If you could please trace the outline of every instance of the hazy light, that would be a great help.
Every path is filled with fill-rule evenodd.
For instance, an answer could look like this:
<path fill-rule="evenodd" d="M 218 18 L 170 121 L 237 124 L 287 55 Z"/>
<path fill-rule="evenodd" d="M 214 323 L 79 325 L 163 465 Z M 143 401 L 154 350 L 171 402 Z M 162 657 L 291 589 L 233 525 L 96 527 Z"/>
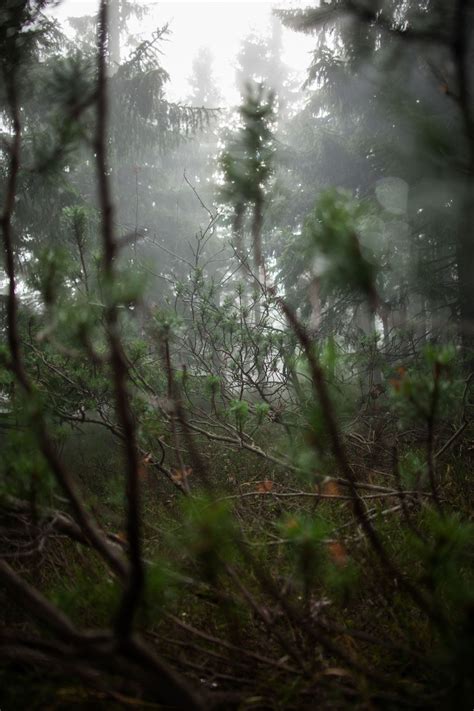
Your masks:
<path fill-rule="evenodd" d="M 149 38 L 155 28 L 169 24 L 170 34 L 161 46 L 163 52 L 162 63 L 172 78 L 166 88 L 167 98 L 173 101 L 185 101 L 190 91 L 188 80 L 192 72 L 192 62 L 201 47 L 206 47 L 211 51 L 214 61 L 213 73 L 226 105 L 238 104 L 239 98 L 235 86 L 236 58 L 243 38 L 253 32 L 260 37 L 270 36 L 272 9 L 306 4 L 283 2 L 278 3 L 261 0 L 250 2 L 236 2 L 232 0 L 178 0 L 156 3 L 149 0 L 139 0 L 139 5 L 147 7 L 149 11 L 141 21 L 131 17 L 128 30 L 140 39 Z M 282 61 L 301 77 L 303 83 L 315 44 L 314 38 L 282 28 Z M 99 0 L 64 0 L 56 9 L 48 11 L 64 23 L 68 18 L 98 13 Z"/>

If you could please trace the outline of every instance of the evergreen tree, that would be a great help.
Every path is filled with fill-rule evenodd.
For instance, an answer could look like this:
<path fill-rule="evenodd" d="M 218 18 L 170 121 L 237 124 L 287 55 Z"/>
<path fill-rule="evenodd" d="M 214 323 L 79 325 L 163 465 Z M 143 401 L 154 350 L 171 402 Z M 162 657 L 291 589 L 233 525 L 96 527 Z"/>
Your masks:
<path fill-rule="evenodd" d="M 323 184 L 345 186 L 362 196 L 381 195 L 390 183 L 385 179 L 391 175 L 409 184 L 409 201 L 405 224 L 399 227 L 408 234 L 404 243 L 387 244 L 387 261 L 396 271 L 384 277 L 384 300 L 391 313 L 390 322 L 405 327 L 415 317 L 420 320 L 420 332 L 427 330 L 426 317 L 430 313 L 432 335 L 437 338 L 446 328 L 447 319 L 458 319 L 466 357 L 469 361 L 472 316 L 469 312 L 467 293 L 469 280 L 463 266 L 470 262 L 469 251 L 472 241 L 464 223 L 467 207 L 462 197 L 469 188 L 459 183 L 459 168 L 468 177 L 472 172 L 465 157 L 470 155 L 470 100 L 460 101 L 471 80 L 468 73 L 470 20 L 472 10 L 467 3 L 461 3 L 456 13 L 450 5 L 442 2 L 420 8 L 418 3 L 371 3 L 363 4 L 340 1 L 313 10 L 281 12 L 282 19 L 297 30 L 315 33 L 318 48 L 309 72 L 309 81 L 319 83 L 307 111 L 320 130 L 308 142 L 318 149 L 309 165 L 317 165 Z M 428 275 L 435 264 L 445 291 L 432 292 Z M 457 264 L 457 276 L 452 271 L 453 259 Z M 400 319 L 400 313 L 409 314 L 408 320 Z M 464 136 L 461 142 L 453 139 L 460 134 Z M 452 299 L 457 289 L 458 299 Z"/>

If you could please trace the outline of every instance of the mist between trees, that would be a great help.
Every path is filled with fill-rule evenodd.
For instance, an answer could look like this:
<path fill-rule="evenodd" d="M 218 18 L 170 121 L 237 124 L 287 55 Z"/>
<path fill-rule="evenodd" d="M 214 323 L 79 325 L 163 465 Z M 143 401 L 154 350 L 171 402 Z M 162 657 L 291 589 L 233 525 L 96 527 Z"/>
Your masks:
<path fill-rule="evenodd" d="M 248 32 L 235 59 L 235 85 L 241 96 L 239 107 L 226 107 L 208 46 L 195 55 L 187 100 L 175 104 L 166 98 L 173 79 L 162 67 L 167 44 L 174 42 L 169 26 L 151 27 L 141 2 L 101 0 L 97 15 L 71 19 L 65 27 L 53 18 L 49 0 L 4 0 L 0 8 L 0 153 L 2 268 L 0 275 L 0 705 L 2 710 L 94 708 L 221 709 L 471 709 L 474 701 L 472 655 L 474 628 L 473 568 L 474 180 L 474 4 L 472 0 L 322 0 L 305 9 L 274 9 L 267 35 Z M 313 48 L 304 85 L 282 59 L 283 30 L 310 35 Z M 132 30 L 138 21 L 147 33 L 138 40 Z"/>

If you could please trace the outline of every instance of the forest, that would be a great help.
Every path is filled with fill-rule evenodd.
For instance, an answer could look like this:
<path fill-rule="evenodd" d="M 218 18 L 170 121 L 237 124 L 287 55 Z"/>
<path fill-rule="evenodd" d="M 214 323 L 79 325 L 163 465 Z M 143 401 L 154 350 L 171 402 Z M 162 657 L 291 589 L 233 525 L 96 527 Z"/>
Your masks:
<path fill-rule="evenodd" d="M 268 710 L 361 709 L 472 709 L 474 705 L 474 348 L 474 0 L 314 0 L 307 3 L 175 3 L 188 17 L 186 38 L 156 3 L 133 0 L 1 0 L 0 19 L 0 711 L 105 709 Z M 225 4 L 245 23 L 259 5 L 266 23 L 238 31 L 226 75 L 211 43 L 198 38 L 224 32 L 214 19 Z M 166 59 L 174 50 L 191 67 L 184 90 Z M 303 51 L 304 72 L 291 63 Z"/>

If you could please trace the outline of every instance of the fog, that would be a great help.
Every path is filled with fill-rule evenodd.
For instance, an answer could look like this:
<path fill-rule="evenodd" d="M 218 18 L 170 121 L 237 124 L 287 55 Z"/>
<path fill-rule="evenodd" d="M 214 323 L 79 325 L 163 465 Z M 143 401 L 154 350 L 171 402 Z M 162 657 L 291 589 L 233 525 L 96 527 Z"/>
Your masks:
<path fill-rule="evenodd" d="M 234 2 L 230 0 L 216 0 L 209 2 L 178 0 L 174 2 L 152 2 L 146 0 L 139 5 L 147 11 L 142 19 L 132 18 L 129 29 L 137 38 L 146 39 L 155 28 L 169 25 L 170 33 L 162 48 L 163 54 L 162 63 L 172 78 L 167 94 L 171 101 L 185 101 L 189 95 L 189 77 L 191 73 L 193 59 L 202 47 L 208 48 L 213 56 L 215 76 L 225 105 L 235 105 L 238 101 L 239 95 L 235 88 L 235 64 L 241 40 L 250 33 L 265 36 L 271 32 L 272 10 L 277 7 L 297 7 L 298 3 L 284 3 L 276 4 L 262 0 L 254 2 Z M 311 38 L 298 36 L 287 28 L 283 29 L 281 60 L 296 72 L 300 83 L 304 82 L 313 44 Z M 97 14 L 99 0 L 63 0 L 51 13 L 67 26 L 67 18 Z"/>
<path fill-rule="evenodd" d="M 262 711 L 473 708 L 474 690 L 469 651 L 473 647 L 474 245 L 474 0 L 317 0 L 307 3 L 2 0 L 0 15 L 0 710 L 155 709 Z"/>

